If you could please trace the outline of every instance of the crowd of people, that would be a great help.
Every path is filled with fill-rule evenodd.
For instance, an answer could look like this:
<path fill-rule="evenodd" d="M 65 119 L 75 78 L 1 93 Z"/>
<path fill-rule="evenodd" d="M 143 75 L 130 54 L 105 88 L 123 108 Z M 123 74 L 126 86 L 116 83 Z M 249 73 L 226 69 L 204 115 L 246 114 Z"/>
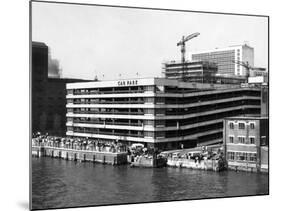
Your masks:
<path fill-rule="evenodd" d="M 98 140 L 97 139 L 79 138 L 69 138 L 63 137 L 51 136 L 47 134 L 42 134 L 39 132 L 32 134 L 32 146 L 38 146 L 53 147 L 69 149 L 82 150 L 96 151 L 103 152 L 110 152 L 114 153 L 119 152 L 127 152 L 127 146 L 117 141 L 114 141 L 110 143 L 106 143 Z"/>
<path fill-rule="evenodd" d="M 183 159 L 194 160 L 197 164 L 197 162 L 199 163 L 203 160 L 223 160 L 223 150 L 222 152 L 221 148 L 208 148 L 205 146 L 200 147 L 202 148 L 198 147 L 194 148 L 187 151 L 184 150 L 172 153 L 165 154 L 165 156 L 169 159 L 175 160 L 179 159 Z"/>

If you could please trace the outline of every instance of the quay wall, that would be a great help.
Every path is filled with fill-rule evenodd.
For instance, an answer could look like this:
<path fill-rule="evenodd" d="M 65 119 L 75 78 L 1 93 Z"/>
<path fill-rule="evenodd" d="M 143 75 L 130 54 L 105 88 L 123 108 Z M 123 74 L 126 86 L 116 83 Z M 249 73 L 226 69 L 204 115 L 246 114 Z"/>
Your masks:
<path fill-rule="evenodd" d="M 32 156 L 40 157 L 45 156 L 56 158 L 67 159 L 65 160 L 82 161 L 96 162 L 100 163 L 116 165 L 126 164 L 127 162 L 127 153 L 123 152 L 118 152 L 114 153 L 110 152 L 101 152 L 97 151 L 81 150 L 73 149 L 61 148 L 45 146 L 32 146 Z"/>
<path fill-rule="evenodd" d="M 182 158 L 172 159 L 174 158 L 168 158 L 167 161 L 167 166 L 174 167 L 188 168 L 193 169 L 208 170 L 219 171 L 223 169 L 224 169 L 224 163 L 219 160 L 205 160 L 197 161 L 192 159 Z"/>
<path fill-rule="evenodd" d="M 268 165 L 264 164 L 259 165 L 259 163 L 258 162 L 254 163 L 243 162 L 235 161 L 228 161 L 227 166 L 227 167 L 229 170 L 242 171 L 253 172 L 257 172 L 268 173 Z"/>
<path fill-rule="evenodd" d="M 233 161 L 233 162 L 228 161 L 228 169 L 230 170 L 241 171 L 254 172 L 258 172 L 259 170 L 259 168 L 257 164 L 255 163 L 238 162 Z"/>

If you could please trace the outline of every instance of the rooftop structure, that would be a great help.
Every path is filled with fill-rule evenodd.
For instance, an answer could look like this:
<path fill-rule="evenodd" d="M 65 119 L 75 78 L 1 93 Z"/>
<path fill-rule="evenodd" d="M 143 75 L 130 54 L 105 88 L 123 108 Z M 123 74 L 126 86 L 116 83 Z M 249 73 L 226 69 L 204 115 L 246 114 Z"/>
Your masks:
<path fill-rule="evenodd" d="M 228 74 L 223 74 L 217 73 L 218 67 L 215 63 L 210 62 L 206 61 L 190 61 L 182 63 L 183 62 L 177 61 L 173 61 L 169 62 L 163 63 L 163 71 L 165 78 L 170 79 L 176 79 L 182 81 L 194 82 L 201 83 L 226 84 L 236 84 L 240 85 L 242 83 L 246 83 L 248 79 L 244 76 L 239 76 Z"/>
<path fill-rule="evenodd" d="M 214 76 L 217 72 L 217 65 L 213 63 L 204 61 L 194 61 L 182 62 L 170 61 L 172 62 L 165 63 L 164 62 L 163 67 L 165 78 L 172 79 L 176 79 L 184 81 L 194 82 L 205 83 L 213 83 L 214 81 Z"/>

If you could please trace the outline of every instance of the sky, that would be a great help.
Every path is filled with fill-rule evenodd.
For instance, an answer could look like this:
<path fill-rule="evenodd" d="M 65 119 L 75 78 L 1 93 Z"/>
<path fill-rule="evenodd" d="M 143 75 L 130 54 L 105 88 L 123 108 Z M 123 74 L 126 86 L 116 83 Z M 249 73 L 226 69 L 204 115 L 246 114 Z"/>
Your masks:
<path fill-rule="evenodd" d="M 254 48 L 255 60 L 253 65 L 268 68 L 268 31 L 267 18 L 263 17 L 234 15 L 211 14 L 190 12 L 155 10 L 79 5 L 33 2 L 32 7 L 32 40 L 46 43 L 49 47 L 51 58 L 59 60 L 62 71 L 62 77 L 92 79 L 96 76 L 101 80 L 110 80 L 141 77 L 162 77 L 162 62 L 181 59 L 180 47 L 175 44 L 183 37 L 198 31 L 200 35 L 186 43 L 186 52 L 193 52 L 225 47 L 247 43 Z"/>

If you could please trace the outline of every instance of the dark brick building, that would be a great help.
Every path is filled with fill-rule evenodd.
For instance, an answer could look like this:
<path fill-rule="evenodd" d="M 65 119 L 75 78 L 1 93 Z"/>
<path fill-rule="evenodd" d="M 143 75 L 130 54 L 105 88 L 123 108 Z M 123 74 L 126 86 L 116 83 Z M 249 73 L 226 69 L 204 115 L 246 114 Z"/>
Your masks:
<path fill-rule="evenodd" d="M 32 59 L 31 90 L 31 95 L 32 127 L 32 132 L 36 132 L 39 131 L 43 133 L 48 133 L 54 135 L 65 135 L 66 131 L 66 83 L 75 82 L 90 81 L 88 80 L 77 79 L 61 78 L 48 78 L 48 47 L 45 43 L 37 42 L 32 42 Z"/>
<path fill-rule="evenodd" d="M 32 132 L 39 131 L 44 127 L 43 123 L 44 122 L 39 120 L 43 118 L 44 118 L 43 114 L 46 109 L 46 101 L 47 87 L 46 89 L 47 84 L 48 76 L 47 78 L 48 72 L 48 46 L 44 43 L 36 42 L 32 42 L 32 62 L 31 85 L 31 95 L 32 125 Z"/>

